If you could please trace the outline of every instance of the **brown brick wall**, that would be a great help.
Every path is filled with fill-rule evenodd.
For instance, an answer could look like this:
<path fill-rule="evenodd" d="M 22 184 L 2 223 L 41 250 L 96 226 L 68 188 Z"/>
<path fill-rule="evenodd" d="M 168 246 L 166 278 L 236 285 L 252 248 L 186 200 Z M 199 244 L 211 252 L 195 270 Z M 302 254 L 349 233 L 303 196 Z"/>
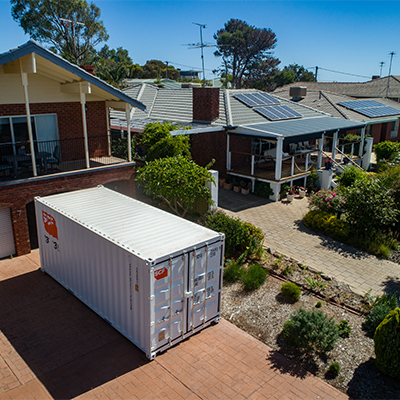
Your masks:
<path fill-rule="evenodd" d="M 231 168 L 234 170 L 245 166 L 251 164 L 251 143 L 252 139 L 248 136 L 230 135 L 230 149 L 232 153 L 231 158 Z"/>
<path fill-rule="evenodd" d="M 204 121 L 211 122 L 219 117 L 219 88 L 201 87 L 203 88 L 193 88 L 193 121 Z"/>
<path fill-rule="evenodd" d="M 29 253 L 31 249 L 29 239 L 28 224 L 26 210 L 26 205 L 34 200 L 34 197 L 41 196 L 94 187 L 98 185 L 116 181 L 130 181 L 131 196 L 135 197 L 136 193 L 135 178 L 135 167 L 130 166 L 97 170 L 90 170 L 86 172 L 69 175 L 65 175 L 52 178 L 33 180 L 29 182 L 11 184 L 6 186 L 0 187 L 0 207 L 4 206 L 11 208 L 12 223 L 13 227 L 16 252 L 17 256 Z"/>
<path fill-rule="evenodd" d="M 220 132 L 215 132 L 191 135 L 191 151 L 193 160 L 201 166 L 206 166 L 213 158 L 217 161 L 212 165 L 212 169 L 218 170 L 220 176 L 226 176 L 226 144 L 227 136 L 225 131 L 218 131 Z"/>

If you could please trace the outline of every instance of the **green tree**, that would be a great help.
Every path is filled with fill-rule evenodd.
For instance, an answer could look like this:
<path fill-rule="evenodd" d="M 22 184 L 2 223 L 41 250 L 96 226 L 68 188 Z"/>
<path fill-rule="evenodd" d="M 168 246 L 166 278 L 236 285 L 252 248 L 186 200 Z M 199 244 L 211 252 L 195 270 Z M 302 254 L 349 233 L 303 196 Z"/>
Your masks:
<path fill-rule="evenodd" d="M 26 34 L 29 34 L 31 38 L 40 42 L 52 45 L 52 50 L 61 55 L 73 63 L 80 64 L 90 63 L 92 58 L 95 53 L 94 47 L 104 41 L 108 40 L 108 35 L 102 21 L 99 20 L 100 16 L 100 9 L 92 3 L 88 4 L 86 0 L 11 0 L 11 13 L 14 20 L 18 22 Z M 64 20 L 74 21 L 69 22 Z"/>
<path fill-rule="evenodd" d="M 271 57 L 267 57 L 266 59 L 258 61 L 252 65 L 248 72 L 245 75 L 243 86 L 249 88 L 255 88 L 261 90 L 272 90 L 275 88 L 274 79 L 275 76 L 279 71 L 277 67 L 280 63 L 279 59 Z"/>
<path fill-rule="evenodd" d="M 211 204 L 211 194 L 205 183 L 214 180 L 206 167 L 202 167 L 182 155 L 177 157 L 172 157 L 164 158 L 149 162 L 144 166 L 138 169 L 137 178 L 138 184 L 144 188 L 147 194 L 159 199 L 167 205 L 178 215 L 184 217 L 189 210 L 193 209 L 197 199 L 207 199 Z"/>
<path fill-rule="evenodd" d="M 244 21 L 236 19 L 232 19 L 225 23 L 224 28 L 219 30 L 214 34 L 214 38 L 217 42 L 217 49 L 214 55 L 218 57 L 222 57 L 223 64 L 221 70 L 227 75 L 232 74 L 232 87 L 237 89 L 242 87 L 244 77 L 254 65 L 271 56 L 271 51 L 276 45 L 276 34 L 270 29 L 264 28 L 262 29 L 249 25 Z"/>
<path fill-rule="evenodd" d="M 276 74 L 274 79 L 277 87 L 279 87 L 295 82 L 302 82 L 315 81 L 315 77 L 314 73 L 307 71 L 304 66 L 301 66 L 297 64 L 291 64 L 284 67 L 283 70 Z"/>

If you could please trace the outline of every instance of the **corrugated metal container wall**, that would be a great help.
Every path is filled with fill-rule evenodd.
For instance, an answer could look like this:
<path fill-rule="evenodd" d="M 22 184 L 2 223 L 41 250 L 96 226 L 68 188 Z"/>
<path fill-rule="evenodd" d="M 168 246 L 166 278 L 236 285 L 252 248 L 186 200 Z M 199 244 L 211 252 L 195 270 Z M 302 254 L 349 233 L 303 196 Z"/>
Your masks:
<path fill-rule="evenodd" d="M 145 352 L 148 358 L 154 358 L 156 354 L 215 321 L 219 320 L 221 295 L 224 236 L 155 208 L 102 187 L 94 188 L 35 199 L 40 252 L 42 269 L 68 289 Z"/>

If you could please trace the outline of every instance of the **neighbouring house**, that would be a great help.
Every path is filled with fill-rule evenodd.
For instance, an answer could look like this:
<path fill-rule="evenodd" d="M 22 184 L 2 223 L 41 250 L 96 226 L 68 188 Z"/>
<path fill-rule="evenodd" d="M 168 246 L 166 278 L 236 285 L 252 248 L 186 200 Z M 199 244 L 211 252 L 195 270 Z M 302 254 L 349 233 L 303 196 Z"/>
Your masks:
<path fill-rule="evenodd" d="M 361 99 L 370 98 L 386 98 L 400 103 L 400 76 L 390 76 L 382 77 L 374 77 L 370 81 L 364 82 L 296 82 L 296 86 L 306 87 L 309 90 L 318 90 L 327 91 L 352 97 Z M 292 83 L 276 89 L 275 91 L 287 90 L 295 84 Z"/>
<path fill-rule="evenodd" d="M 364 148 L 365 123 L 333 117 L 328 114 L 283 98 L 252 89 L 248 90 L 221 90 L 217 88 L 184 88 L 177 90 L 160 89 L 147 85 L 138 85 L 123 91 L 147 105 L 148 115 L 136 109 L 130 122 L 130 130 L 140 132 L 148 122 L 163 121 L 171 121 L 192 129 L 172 131 L 172 135 L 187 134 L 191 136 L 192 158 L 201 165 L 206 165 L 215 158 L 213 168 L 219 171 L 220 176 L 250 181 L 254 190 L 256 180 L 269 183 L 274 192 L 270 199 L 277 200 L 283 185 L 299 181 L 305 184 L 312 167 L 321 168 L 323 157 L 327 157 L 324 137 L 331 135 L 338 136 L 339 132 L 360 130 L 360 149 Z M 127 126 L 123 113 L 113 112 L 111 116 L 111 128 L 122 135 Z M 359 153 L 353 160 L 360 162 L 364 154 Z"/>
<path fill-rule="evenodd" d="M 400 104 L 392 100 L 378 97 L 365 99 L 359 99 L 325 90 L 310 89 L 306 87 L 294 85 L 278 89 L 274 91 L 276 95 L 292 101 L 297 104 L 301 104 L 327 113 L 335 117 L 356 121 L 364 122 L 366 126 L 366 136 L 373 136 L 373 145 L 383 141 L 398 141 L 400 138 L 400 126 L 399 122 L 400 114 Z M 341 148 L 347 144 L 343 139 L 337 147 Z M 355 134 L 358 132 L 349 132 Z"/>
<path fill-rule="evenodd" d="M 0 175 L 0 258 L 13 254 L 20 255 L 28 253 L 37 246 L 36 221 L 34 209 L 34 197 L 58 193 L 106 184 L 134 194 L 135 162 L 113 157 L 110 150 L 109 119 L 109 108 L 124 110 L 128 121 L 132 107 L 145 110 L 145 106 L 137 100 L 116 89 L 80 67 L 72 64 L 32 40 L 23 45 L 0 55 Z"/>

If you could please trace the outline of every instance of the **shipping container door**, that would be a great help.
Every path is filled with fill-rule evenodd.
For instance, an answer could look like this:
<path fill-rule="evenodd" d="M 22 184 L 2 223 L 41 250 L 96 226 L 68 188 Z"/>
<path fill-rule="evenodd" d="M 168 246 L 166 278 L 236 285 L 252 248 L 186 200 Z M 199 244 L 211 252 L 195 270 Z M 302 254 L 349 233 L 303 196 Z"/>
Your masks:
<path fill-rule="evenodd" d="M 15 253 L 15 249 L 13 231 L 12 225 L 10 208 L 6 207 L 0 207 L 0 258 L 7 257 Z"/>
<path fill-rule="evenodd" d="M 220 310 L 220 291 L 221 293 L 220 279 L 221 267 L 222 263 L 221 256 L 222 248 L 221 241 L 204 247 L 191 252 L 189 262 L 188 285 L 189 291 L 192 295 L 187 300 L 188 305 L 187 309 L 188 313 L 187 320 L 187 331 L 192 330 L 207 322 L 219 314 Z"/>
<path fill-rule="evenodd" d="M 152 336 L 152 349 L 153 351 L 173 341 L 184 334 L 185 316 L 184 310 L 185 288 L 185 284 L 187 273 L 187 255 L 182 255 L 170 259 L 155 266 L 152 274 L 152 278 L 154 291 L 154 322 L 154 333 Z"/>

